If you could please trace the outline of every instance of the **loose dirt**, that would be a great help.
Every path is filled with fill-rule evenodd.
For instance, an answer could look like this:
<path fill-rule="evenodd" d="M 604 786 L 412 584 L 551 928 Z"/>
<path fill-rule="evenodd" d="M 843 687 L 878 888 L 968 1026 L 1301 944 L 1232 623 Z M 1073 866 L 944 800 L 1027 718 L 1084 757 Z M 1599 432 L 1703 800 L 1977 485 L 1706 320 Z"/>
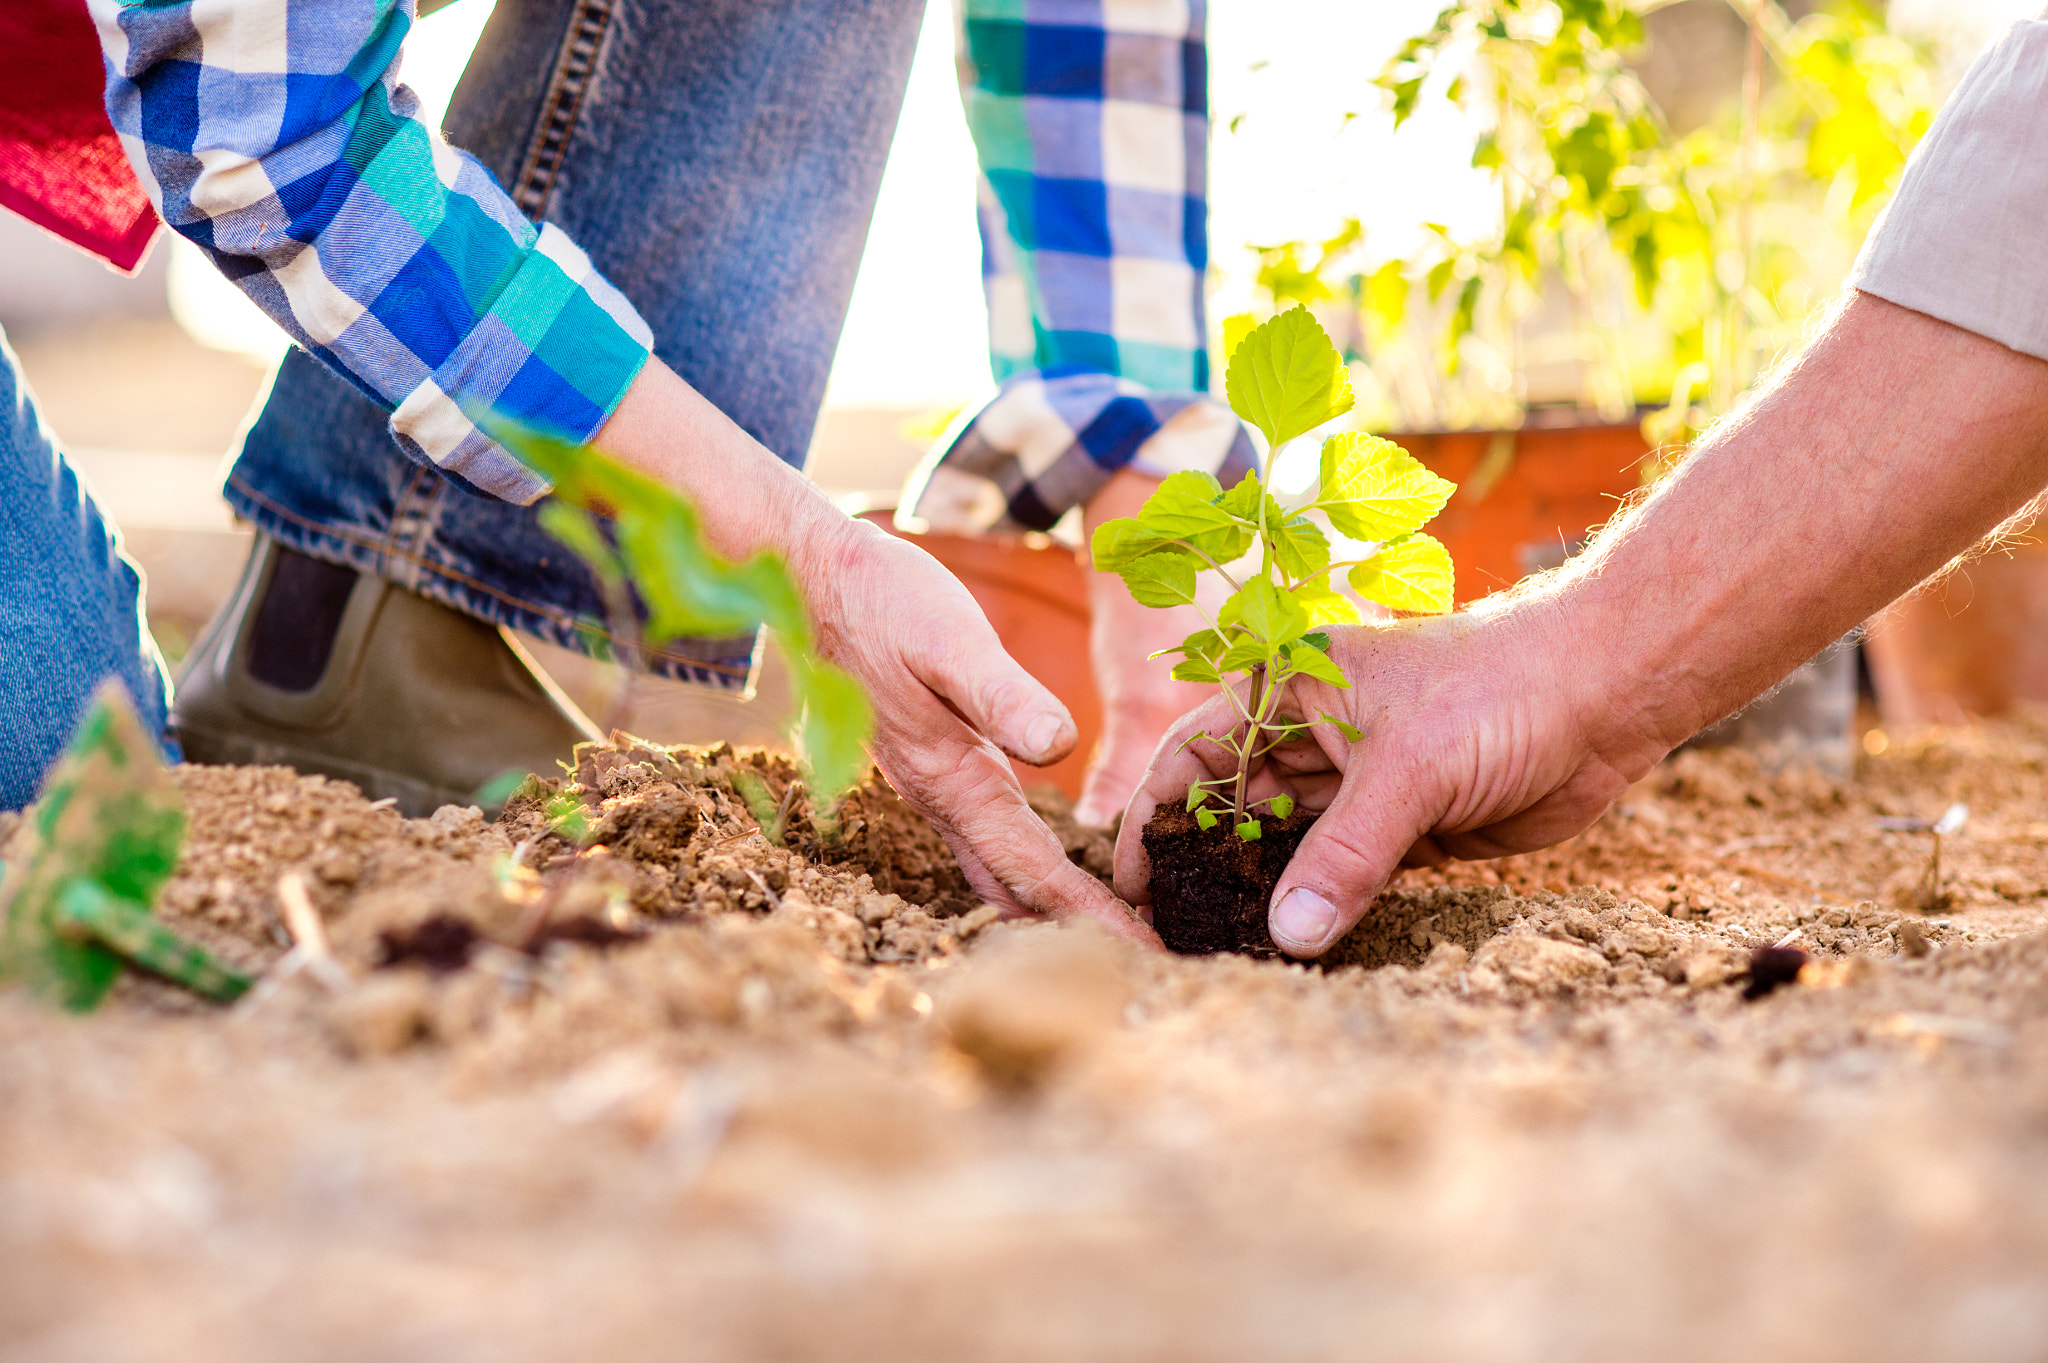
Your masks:
<path fill-rule="evenodd" d="M 1890 737 L 1849 786 L 1760 773 L 1738 755 L 1689 753 L 1664 766 L 1583 837 L 1549 853 L 1406 878 L 1323 966 L 1136 953 L 1089 931 L 1005 921 L 976 903 L 933 833 L 879 785 L 850 799 L 834 837 L 813 826 L 789 766 L 761 754 L 619 746 L 586 754 L 573 779 L 527 790 L 494 825 L 461 808 L 409 822 L 341 785 L 270 769 L 183 768 L 192 832 L 163 915 L 267 982 L 228 1011 L 132 976 L 98 1015 L 73 1019 L 0 995 L 0 1360 L 1047 1359 L 2038 1359 L 2048 1346 L 2048 726 L 2021 724 Z M 282 978 L 285 878 L 325 919 L 335 959 Z M 1943 847 L 1946 900 L 1921 911 L 1929 835 L 1879 831 L 1878 817 L 1934 817 L 1961 800 L 1972 817 Z M 1811 956 L 1792 984 L 1743 1002 L 1752 951 L 1788 939 Z M 1046 807 L 1076 863 L 1106 874 L 1109 843 Z M 752 782 L 788 817 L 771 846 L 745 799 Z"/>

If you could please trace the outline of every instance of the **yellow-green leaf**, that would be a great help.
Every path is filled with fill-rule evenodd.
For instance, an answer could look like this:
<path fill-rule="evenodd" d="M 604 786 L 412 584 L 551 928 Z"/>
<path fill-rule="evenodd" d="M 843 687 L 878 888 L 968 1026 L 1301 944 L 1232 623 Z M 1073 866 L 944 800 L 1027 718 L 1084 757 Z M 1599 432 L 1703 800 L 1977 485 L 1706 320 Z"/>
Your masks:
<path fill-rule="evenodd" d="M 1329 545 L 1320 528 L 1306 518 L 1297 516 L 1282 523 L 1276 516 L 1271 524 L 1275 533 L 1274 550 L 1277 563 L 1290 578 L 1303 579 L 1320 572 L 1329 564 Z"/>
<path fill-rule="evenodd" d="M 1288 665 L 1296 673 L 1313 677 L 1334 687 L 1349 689 L 1351 684 L 1340 667 L 1321 650 L 1303 643 L 1299 643 L 1288 652 Z"/>
<path fill-rule="evenodd" d="M 1321 460 L 1321 483 L 1317 502 L 1338 531 L 1355 539 L 1382 542 L 1412 532 L 1436 515 L 1456 490 L 1456 485 L 1434 474 L 1394 442 L 1378 436 L 1349 432 L 1332 437 L 1324 443 Z"/>
<path fill-rule="evenodd" d="M 1195 599 L 1196 568 L 1194 560 L 1184 553 L 1153 553 L 1129 563 L 1119 573 L 1134 599 L 1149 607 L 1164 608 L 1187 604 Z"/>
<path fill-rule="evenodd" d="M 1217 668 L 1206 660 L 1198 657 L 1189 657 L 1174 665 L 1170 673 L 1171 678 L 1176 681 L 1213 684 L 1221 682 L 1221 676 Z"/>
<path fill-rule="evenodd" d="M 1252 544 L 1253 532 L 1216 503 L 1224 496 L 1220 483 L 1208 473 L 1184 470 L 1168 476 L 1147 500 L 1139 512 L 1138 525 L 1142 531 L 1168 539 L 1183 540 L 1216 561 L 1224 564 L 1238 558 Z"/>
<path fill-rule="evenodd" d="M 1352 409 L 1354 398 L 1348 371 L 1330 338 L 1307 308 L 1297 308 L 1281 313 L 1253 330 L 1231 355 L 1226 374 L 1226 393 L 1232 410 L 1264 433 L 1272 449 Z"/>
<path fill-rule="evenodd" d="M 1164 538 L 1143 528 L 1136 519 L 1127 517 L 1108 521 L 1097 528 L 1090 544 L 1090 556 L 1093 567 L 1099 571 L 1120 573 L 1127 564 L 1145 554 L 1161 549 L 1167 542 Z"/>
<path fill-rule="evenodd" d="M 1255 577 L 1227 601 L 1219 614 L 1219 623 L 1227 626 L 1238 625 L 1274 647 L 1296 640 L 1309 629 L 1307 613 L 1293 596 L 1282 592 L 1264 577 Z"/>
<path fill-rule="evenodd" d="M 1351 569 L 1349 585 L 1362 596 L 1397 611 L 1417 613 L 1442 613 L 1452 609 L 1454 573 L 1451 557 L 1443 545 L 1427 534 L 1417 534 L 1386 546 L 1371 558 Z"/>
<path fill-rule="evenodd" d="M 1327 576 L 1319 576 L 1298 586 L 1294 595 L 1306 612 L 1312 629 L 1331 624 L 1360 624 L 1363 620 L 1354 602 L 1329 585 Z"/>

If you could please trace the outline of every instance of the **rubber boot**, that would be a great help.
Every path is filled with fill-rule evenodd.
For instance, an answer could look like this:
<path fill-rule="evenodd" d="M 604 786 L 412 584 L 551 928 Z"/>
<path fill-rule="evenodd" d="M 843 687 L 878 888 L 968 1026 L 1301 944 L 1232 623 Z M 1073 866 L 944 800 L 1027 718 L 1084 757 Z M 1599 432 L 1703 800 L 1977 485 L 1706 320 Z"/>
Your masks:
<path fill-rule="evenodd" d="M 188 760 L 212 764 L 273 764 L 351 781 L 373 800 L 391 797 L 408 816 L 423 817 L 444 804 L 485 804 L 479 793 L 507 773 L 556 775 L 576 743 L 601 737 L 591 723 L 536 667 L 524 650 L 501 629 L 351 568 L 307 557 L 260 535 L 236 589 L 195 646 L 177 682 L 171 724 Z"/>

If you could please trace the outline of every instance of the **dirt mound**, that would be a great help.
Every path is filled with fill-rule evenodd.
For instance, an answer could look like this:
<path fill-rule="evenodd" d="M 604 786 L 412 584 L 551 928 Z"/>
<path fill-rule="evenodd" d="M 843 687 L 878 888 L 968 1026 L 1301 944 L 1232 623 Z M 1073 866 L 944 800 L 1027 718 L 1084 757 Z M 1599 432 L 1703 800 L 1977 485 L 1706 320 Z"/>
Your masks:
<path fill-rule="evenodd" d="M 1684 754 L 1571 845 L 1505 862 L 1409 874 L 1320 965 L 1143 954 L 1084 930 L 1002 920 L 975 902 L 937 836 L 876 781 L 820 826 L 790 765 L 762 753 L 615 745 L 583 751 L 572 775 L 526 788 L 496 824 L 458 807 L 408 821 L 339 784 L 268 769 L 182 769 L 192 828 L 163 916 L 267 980 L 230 1011 L 131 976 L 99 1015 L 66 1019 L 0 994 L 0 1359 L 466 1358 L 1352 1359 L 1722 1358 L 2011 1360 L 2048 1352 L 2048 1069 L 2048 743 L 2026 724 L 1890 737 L 1849 786 L 1761 774 L 1735 754 Z M 1885 886 L 1926 868 L 1928 835 L 1881 830 L 1878 817 L 1931 817 L 1961 800 L 1971 819 L 1943 848 L 1947 909 L 1902 911 Z M 332 967 L 281 975 L 289 885 L 304 891 L 332 937 Z M 1785 941 L 1811 954 L 1796 981 L 1750 1004 L 1740 994 L 1753 951 Z M 1075 863 L 1106 876 L 1109 842 L 1045 803 Z"/>

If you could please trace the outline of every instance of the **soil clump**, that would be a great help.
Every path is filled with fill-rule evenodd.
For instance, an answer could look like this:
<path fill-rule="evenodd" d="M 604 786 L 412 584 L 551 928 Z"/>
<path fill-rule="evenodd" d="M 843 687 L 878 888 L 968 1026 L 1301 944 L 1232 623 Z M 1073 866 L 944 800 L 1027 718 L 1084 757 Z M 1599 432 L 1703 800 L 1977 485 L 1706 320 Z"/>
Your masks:
<path fill-rule="evenodd" d="M 1299 808 L 1284 818 L 1261 818 L 1261 837 L 1248 841 L 1237 835 L 1227 814 L 1205 829 L 1194 814 L 1180 805 L 1161 806 L 1145 825 L 1141 835 L 1151 866 L 1152 924 L 1169 950 L 1188 956 L 1232 952 L 1268 959 L 1283 955 L 1268 933 L 1267 920 L 1271 896 L 1291 858 L 1316 816 Z"/>

